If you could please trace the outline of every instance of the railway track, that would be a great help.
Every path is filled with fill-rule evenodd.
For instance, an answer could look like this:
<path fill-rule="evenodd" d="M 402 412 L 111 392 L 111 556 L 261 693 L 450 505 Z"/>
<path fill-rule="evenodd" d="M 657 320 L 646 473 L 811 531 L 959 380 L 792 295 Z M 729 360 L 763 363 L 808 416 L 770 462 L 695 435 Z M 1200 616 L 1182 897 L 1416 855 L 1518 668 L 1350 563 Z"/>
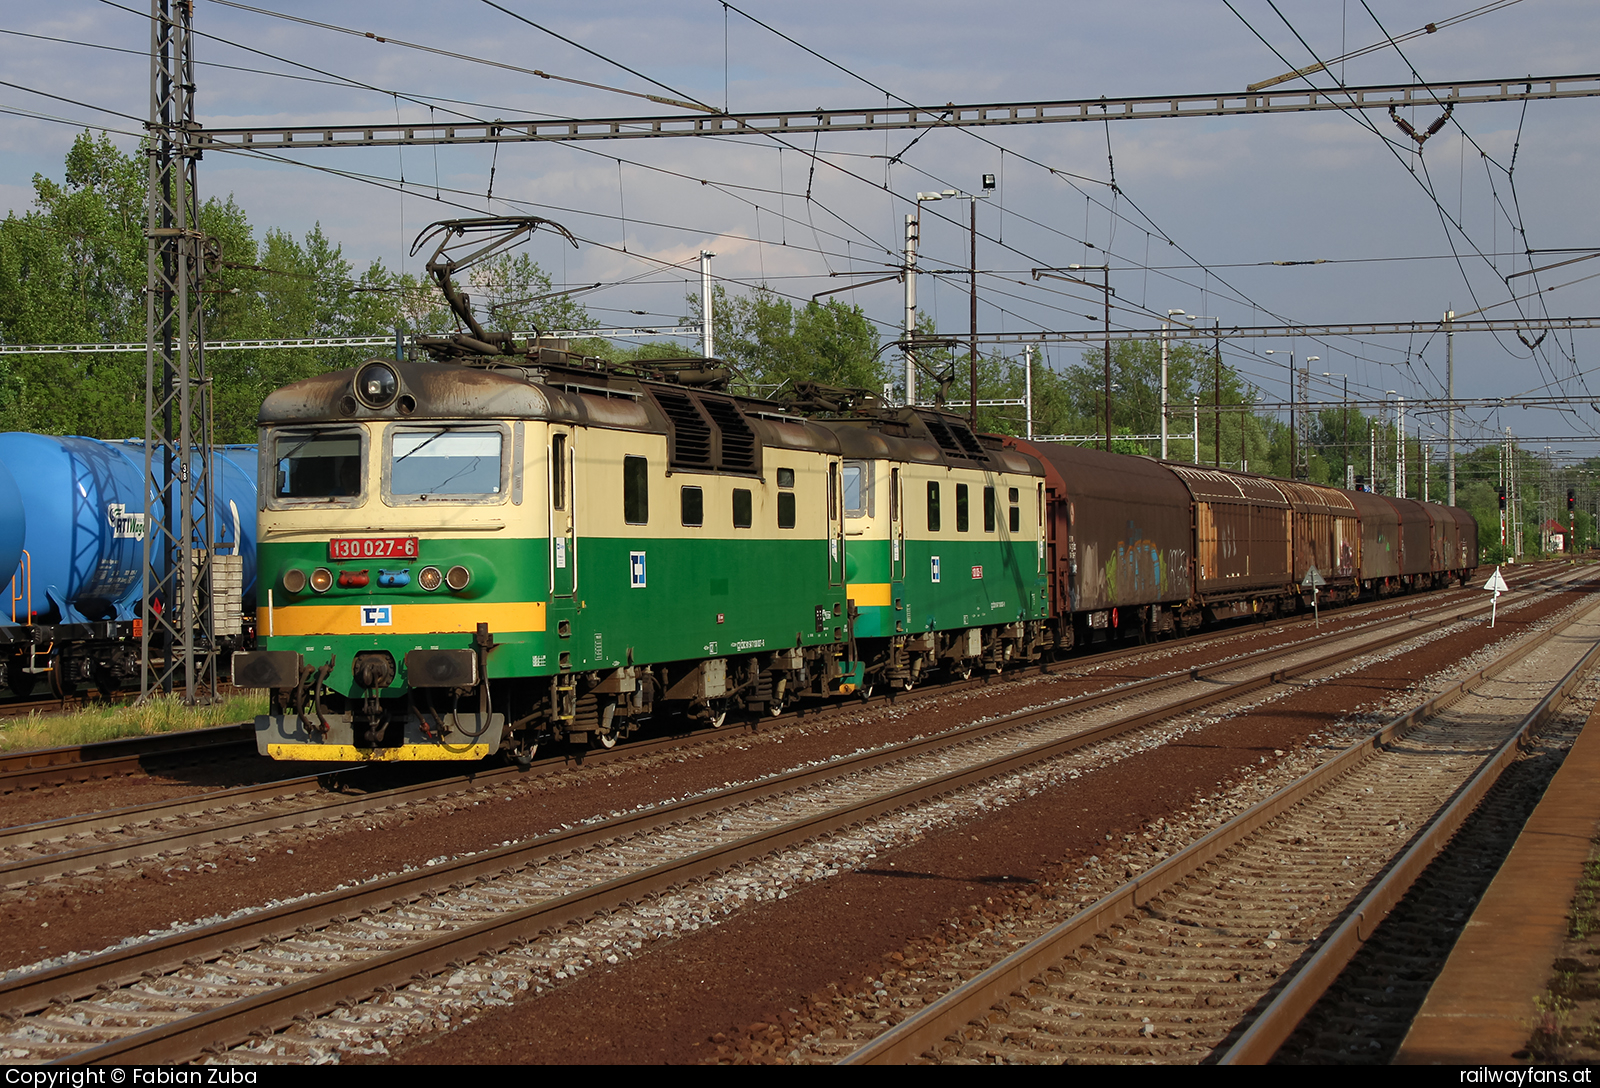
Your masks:
<path fill-rule="evenodd" d="M 255 748 L 254 730 L 247 724 L 241 724 L 43 749 L 0 754 L 0 794 L 146 773 L 153 763 L 166 767 L 253 755 Z"/>
<path fill-rule="evenodd" d="M 499 788 L 526 780 L 526 771 L 515 767 L 501 767 L 352 795 L 329 795 L 323 787 L 333 775 L 347 782 L 361 768 L 347 768 L 129 807 L 0 830 L 0 887 L 10 887 L 279 830 L 352 817 L 469 792 L 490 796 Z M 1074 708 L 1082 710 L 1201 679 L 1200 670 L 1158 676 L 1131 684 L 1121 684 L 1073 700 Z M 716 738 L 717 730 L 637 742 L 616 750 L 587 753 L 588 758 L 633 760 L 668 753 Z M 1411 621 L 1439 614 L 1436 624 L 1453 622 L 1464 613 L 1460 601 L 1429 599 L 1427 609 L 1409 609 Z M 1272 661 L 1299 653 L 1306 643 L 1292 641 L 1225 665 Z M 1108 656 L 1060 664 L 1060 671 L 1088 673 L 1118 663 Z M 542 762 L 541 770 L 561 769 L 567 761 L 559 757 Z M 1340 637 L 1340 629 L 1334 628 L 1315 636 L 1325 642 Z M 1150 647 L 1117 652 L 1121 657 L 1153 652 Z M 949 687 L 910 695 L 949 694 Z M 957 689 L 982 687 L 982 681 L 967 681 Z M 1540 579 L 1560 586 L 1561 579 Z M 227 730 L 211 731 L 226 738 Z M 1231 635 L 1218 639 L 1225 646 Z M 1404 633 L 1389 641 L 1413 636 Z"/>
<path fill-rule="evenodd" d="M 1021 1062 L 1266 1062 L 1513 758 L 1525 734 L 1556 713 L 1600 655 L 1600 606 L 1589 606 L 1444 693 L 1390 722 L 1384 729 L 1045 932 L 1011 941 L 1022 946 L 971 971 L 967 981 L 870 1041 L 845 1060 L 858 1064 L 937 1060 Z M 1559 660 L 1555 684 L 1533 682 L 1529 658 Z"/>
<path fill-rule="evenodd" d="M 251 723 L 237 725 L 0 754 L 0 795 L 21 790 L 33 790 L 146 773 L 153 763 L 163 768 L 201 761 L 253 758 L 256 747 Z M 1337 610 L 1321 620 L 1320 627 L 1311 616 L 1271 621 L 1270 630 L 1292 636 L 1368 622 L 1388 614 L 1398 614 L 1436 607 L 1439 602 L 1475 595 L 1475 590 L 1449 590 L 1427 597 L 1397 597 Z M 1052 670 L 1071 672 L 1082 669 L 1098 669 L 1155 652 L 1153 645 L 1098 651 L 1051 665 Z M 1162 647 L 1217 644 L 1233 639 L 1247 639 L 1261 632 L 1259 626 L 1211 632 L 1158 644 Z M 1552 576 L 1543 565 L 1516 570 L 1509 575 L 1514 588 L 1521 589 L 1547 580 Z M 752 723 L 753 727 L 799 716 L 834 713 L 860 706 L 861 702 L 805 707 L 780 718 Z M 942 685 L 940 693 L 956 693 L 985 685 L 985 678 Z M 881 693 L 863 701 L 868 705 L 879 705 L 909 696 Z M 582 753 L 562 753 L 567 758 L 586 758 Z M 57 701 L 42 705 L 60 706 Z"/>
<path fill-rule="evenodd" d="M 865 850 L 940 816 L 950 797 L 978 783 L 1048 781 L 1064 757 L 1133 730 L 1170 727 L 1176 714 L 1247 698 L 1290 677 L 1341 667 L 1353 658 L 1427 633 L 1429 625 L 1413 624 L 1374 639 L 1348 633 L 1336 653 L 1325 643 L 1281 649 L 1211 670 L 1105 692 L 1099 701 L 1120 711 L 1110 722 L 1085 723 L 1085 701 L 1046 707 L 696 798 L 424 868 L 211 926 L 9 979 L 0 985 L 0 1009 L 11 1009 L 11 1027 L 0 1035 L 0 1052 L 16 1059 L 127 1062 L 177 1061 L 267 1033 L 267 1040 L 228 1057 L 314 1058 L 317 1043 L 271 1035 L 288 1024 L 449 969 L 471 988 L 476 977 L 466 965 L 484 953 L 523 957 L 521 978 L 535 977 L 567 956 L 550 932 L 612 911 L 614 946 L 625 953 L 642 925 L 667 925 L 713 908 L 651 908 L 646 899 L 681 895 L 689 882 L 739 895 L 740 867 L 760 867 L 773 852 L 799 853 L 819 876 L 829 870 L 827 838 L 856 836 Z M 1204 687 L 1197 696 L 1168 689 Z M 489 970 L 488 990 L 503 989 Z"/>
<path fill-rule="evenodd" d="M 1474 913 L 1515 845 L 1557 771 L 1566 766 L 1568 749 L 1586 724 L 1580 716 L 1567 713 L 1557 726 L 1545 727 L 1501 777 L 1444 850 L 1430 864 L 1274 1055 L 1272 1064 L 1391 1064 L 1425 1002 L 1436 998 L 1435 984 L 1469 922 L 1482 920 Z M 1570 890 L 1550 876 L 1550 901 L 1565 902 Z M 1470 1033 L 1482 1039 L 1482 1024 L 1473 1024 Z"/>

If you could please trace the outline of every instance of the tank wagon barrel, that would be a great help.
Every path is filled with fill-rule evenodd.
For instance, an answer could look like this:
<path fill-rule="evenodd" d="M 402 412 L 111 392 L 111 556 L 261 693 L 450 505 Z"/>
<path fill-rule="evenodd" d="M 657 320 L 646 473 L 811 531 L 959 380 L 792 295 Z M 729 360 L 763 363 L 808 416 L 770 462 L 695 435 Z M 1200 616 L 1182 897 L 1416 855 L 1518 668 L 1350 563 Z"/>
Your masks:
<path fill-rule="evenodd" d="M 0 568 L 8 574 L 9 593 L 0 623 L 0 685 L 19 695 L 29 694 L 40 678 L 48 678 L 60 695 L 92 682 L 107 692 L 138 675 L 140 647 L 136 628 L 141 601 L 145 529 L 144 443 L 11 432 L 0 434 L 0 472 L 13 483 L 10 493 L 0 481 Z M 256 453 L 252 446 L 214 447 L 210 467 L 214 484 L 213 567 L 218 633 L 226 636 L 225 649 L 247 640 L 246 605 L 254 593 L 255 559 Z"/>

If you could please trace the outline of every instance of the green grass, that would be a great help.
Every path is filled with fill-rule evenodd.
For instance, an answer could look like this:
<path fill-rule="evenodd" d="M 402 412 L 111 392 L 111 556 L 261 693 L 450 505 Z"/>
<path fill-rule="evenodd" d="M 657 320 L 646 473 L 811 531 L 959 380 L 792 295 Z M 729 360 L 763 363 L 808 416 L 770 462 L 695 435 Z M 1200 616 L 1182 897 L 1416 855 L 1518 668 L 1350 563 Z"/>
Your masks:
<path fill-rule="evenodd" d="M 97 706 L 63 714 L 30 713 L 29 717 L 0 721 L 0 751 L 14 751 L 84 744 L 121 738 L 197 729 L 243 722 L 267 711 L 265 692 L 252 696 L 235 696 L 217 704 L 187 707 L 178 698 L 161 696 L 139 706 Z"/>

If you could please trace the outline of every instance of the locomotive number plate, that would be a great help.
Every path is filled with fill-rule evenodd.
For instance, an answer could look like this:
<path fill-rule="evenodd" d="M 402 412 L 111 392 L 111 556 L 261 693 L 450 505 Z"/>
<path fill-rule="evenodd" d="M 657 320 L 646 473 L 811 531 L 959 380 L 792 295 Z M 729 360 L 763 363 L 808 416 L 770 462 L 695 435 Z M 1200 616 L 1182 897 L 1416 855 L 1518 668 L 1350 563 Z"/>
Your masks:
<path fill-rule="evenodd" d="M 417 559 L 419 552 L 419 538 L 365 537 L 361 538 L 336 538 L 329 541 L 329 559 L 335 561 L 373 559 Z"/>

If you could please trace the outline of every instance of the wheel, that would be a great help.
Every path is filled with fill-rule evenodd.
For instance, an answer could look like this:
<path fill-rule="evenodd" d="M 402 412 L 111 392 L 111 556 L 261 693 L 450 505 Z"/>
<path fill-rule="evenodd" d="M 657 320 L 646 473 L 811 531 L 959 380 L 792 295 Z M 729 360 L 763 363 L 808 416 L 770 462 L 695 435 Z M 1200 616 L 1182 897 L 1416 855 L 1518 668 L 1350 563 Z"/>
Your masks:
<path fill-rule="evenodd" d="M 970 662 L 965 662 L 952 668 L 952 674 L 956 679 L 964 681 L 970 679 L 973 670 Z"/>
<path fill-rule="evenodd" d="M 726 722 L 728 714 L 728 708 L 726 702 L 718 702 L 710 705 L 708 709 L 708 723 L 711 728 L 721 728 Z"/>
<path fill-rule="evenodd" d="M 602 734 L 598 732 L 591 733 L 595 747 L 602 749 L 609 750 L 615 748 L 618 738 L 614 732 Z"/>
<path fill-rule="evenodd" d="M 859 686 L 857 693 L 864 702 L 870 700 L 875 690 L 875 685 L 869 683 Z"/>
<path fill-rule="evenodd" d="M 67 680 L 66 673 L 67 658 L 59 652 L 50 656 L 50 666 L 48 675 L 51 691 L 58 699 L 65 700 L 68 696 L 76 693 L 76 686 Z"/>
<path fill-rule="evenodd" d="M 785 707 L 781 702 L 774 700 L 767 703 L 767 714 L 771 717 L 779 717 L 784 713 Z"/>
<path fill-rule="evenodd" d="M 7 686 L 12 693 L 19 698 L 24 698 L 31 694 L 35 685 L 35 674 L 23 672 L 23 668 L 26 663 L 26 658 L 19 654 L 10 661 L 6 670 Z"/>

